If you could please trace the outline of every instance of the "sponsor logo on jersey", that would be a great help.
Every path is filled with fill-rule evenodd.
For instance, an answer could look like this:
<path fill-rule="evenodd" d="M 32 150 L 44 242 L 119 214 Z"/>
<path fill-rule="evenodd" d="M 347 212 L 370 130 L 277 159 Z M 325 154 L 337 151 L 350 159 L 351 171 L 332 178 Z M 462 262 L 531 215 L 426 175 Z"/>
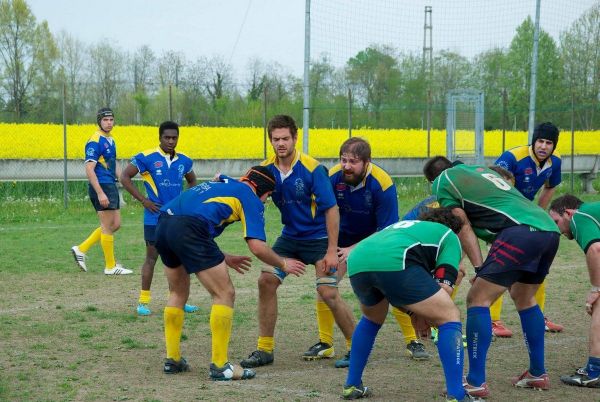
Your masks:
<path fill-rule="evenodd" d="M 524 174 L 526 175 L 530 175 L 533 174 L 533 169 L 531 168 L 527 168 L 524 170 Z"/>
<path fill-rule="evenodd" d="M 157 169 L 162 167 L 163 165 L 162 161 L 158 161 L 154 162 L 154 167 L 157 168 Z"/>
<path fill-rule="evenodd" d="M 339 183 L 337 184 L 336 185 L 336 191 L 345 191 L 347 189 L 347 185 L 344 183 Z"/>

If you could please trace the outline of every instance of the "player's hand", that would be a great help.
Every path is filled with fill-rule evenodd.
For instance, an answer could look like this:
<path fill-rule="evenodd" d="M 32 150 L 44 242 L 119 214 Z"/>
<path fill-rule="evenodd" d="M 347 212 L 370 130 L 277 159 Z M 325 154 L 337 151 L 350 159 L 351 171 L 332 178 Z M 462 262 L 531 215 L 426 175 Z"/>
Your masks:
<path fill-rule="evenodd" d="M 457 276 L 454 287 L 458 287 L 466 275 L 466 270 L 463 265 L 464 264 L 460 264 Z"/>
<path fill-rule="evenodd" d="M 98 194 L 98 200 L 100 204 L 103 208 L 107 208 L 109 205 L 109 200 L 105 193 L 103 192 L 102 192 Z"/>
<path fill-rule="evenodd" d="M 225 261 L 226 265 L 235 270 L 239 273 L 243 274 L 250 269 L 251 265 L 251 258 L 247 256 L 231 255 L 225 254 Z"/>
<path fill-rule="evenodd" d="M 294 275 L 298 277 L 306 272 L 305 271 L 305 264 L 302 262 L 298 260 L 289 258 L 285 258 L 285 266 L 282 268 L 285 273 Z"/>
<path fill-rule="evenodd" d="M 159 206 L 150 200 L 146 198 L 144 198 L 141 202 L 145 209 L 147 209 L 152 212 L 155 213 L 159 212 L 160 208 Z"/>
<path fill-rule="evenodd" d="M 585 308 L 586 306 L 586 311 L 590 316 L 591 314 L 592 316 L 595 305 L 600 299 L 600 293 L 596 291 L 590 291 L 587 296 L 586 301 Z"/>
<path fill-rule="evenodd" d="M 321 270 L 325 274 L 330 275 L 336 272 L 339 263 L 337 254 L 336 250 L 329 250 L 329 248 L 324 258 L 321 260 L 322 264 L 316 264 L 317 268 Z"/>
<path fill-rule="evenodd" d="M 215 175 L 212 180 L 214 182 L 221 182 L 220 177 L 222 173 L 220 172 L 216 172 Z"/>
<path fill-rule="evenodd" d="M 431 333 L 431 326 L 429 322 L 425 318 L 415 314 L 411 315 L 411 321 L 416 333 L 418 337 L 426 339 L 430 337 Z"/>
<path fill-rule="evenodd" d="M 352 246 L 348 247 L 343 247 L 345 248 L 339 247 L 337 249 L 337 254 L 339 263 L 345 262 L 347 259 L 350 252 L 354 247 L 355 246 Z"/>

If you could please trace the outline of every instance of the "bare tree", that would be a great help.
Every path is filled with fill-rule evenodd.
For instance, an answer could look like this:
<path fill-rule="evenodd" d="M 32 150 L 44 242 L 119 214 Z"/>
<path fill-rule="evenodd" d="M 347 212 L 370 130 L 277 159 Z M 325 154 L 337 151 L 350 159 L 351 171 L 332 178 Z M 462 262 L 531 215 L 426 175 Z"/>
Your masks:
<path fill-rule="evenodd" d="M 94 45 L 90 50 L 90 67 L 91 81 L 94 82 L 97 92 L 97 103 L 105 107 L 114 107 L 116 103 L 120 89 L 123 83 L 123 62 L 125 58 L 123 52 L 114 47 L 106 40 Z"/>

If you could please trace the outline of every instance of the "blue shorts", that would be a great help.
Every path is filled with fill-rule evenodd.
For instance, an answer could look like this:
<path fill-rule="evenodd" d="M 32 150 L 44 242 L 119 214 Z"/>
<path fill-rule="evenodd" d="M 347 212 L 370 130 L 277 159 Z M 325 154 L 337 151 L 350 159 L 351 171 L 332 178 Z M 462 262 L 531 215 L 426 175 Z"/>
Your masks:
<path fill-rule="evenodd" d="M 350 277 L 350 282 L 354 292 L 362 305 L 367 306 L 373 306 L 385 299 L 394 307 L 400 307 L 417 303 L 431 297 L 439 291 L 441 287 L 426 269 L 418 266 L 413 266 L 399 271 L 390 271 L 362 272 L 355 274 Z"/>
<path fill-rule="evenodd" d="M 324 258 L 328 247 L 328 238 L 305 240 L 297 240 L 280 236 L 276 241 L 272 248 L 280 256 L 288 258 L 293 258 L 301 261 L 306 265 L 310 264 L 314 265 L 318 261 Z M 288 274 L 277 267 L 273 267 L 272 273 L 279 278 L 282 282 Z"/>
<path fill-rule="evenodd" d="M 530 284 L 541 284 L 547 275 L 558 248 L 560 236 L 557 232 L 538 231 L 526 225 L 519 225 L 504 229 L 498 235 L 492 244 L 487 257 L 476 275 L 488 281 L 508 288 L 515 282 Z"/>
<path fill-rule="evenodd" d="M 156 229 L 157 225 L 144 225 L 144 239 L 146 243 L 147 246 L 154 246 L 156 241 Z"/>
<path fill-rule="evenodd" d="M 183 264 L 186 271 L 191 274 L 216 266 L 224 261 L 224 255 L 210 234 L 209 229 L 209 223 L 199 218 L 188 216 L 172 216 L 161 213 L 156 230 L 156 239 L 155 246 L 166 268 L 176 268 Z"/>
<path fill-rule="evenodd" d="M 115 210 L 120 209 L 120 201 L 118 189 L 116 183 L 99 183 L 103 191 L 107 197 L 109 201 L 109 205 L 105 208 L 101 206 L 96 192 L 92 186 L 88 184 L 88 194 L 93 205 L 96 211 Z"/>

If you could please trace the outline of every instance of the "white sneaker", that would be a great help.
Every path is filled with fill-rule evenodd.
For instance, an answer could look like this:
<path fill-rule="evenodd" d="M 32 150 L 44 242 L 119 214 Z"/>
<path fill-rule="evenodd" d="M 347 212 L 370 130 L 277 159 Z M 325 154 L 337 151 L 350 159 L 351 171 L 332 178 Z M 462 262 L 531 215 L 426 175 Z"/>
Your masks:
<path fill-rule="evenodd" d="M 132 273 L 134 271 L 125 268 L 120 265 L 121 264 L 116 264 L 116 266 L 111 269 L 105 268 L 104 270 L 104 274 L 107 275 L 127 275 Z"/>
<path fill-rule="evenodd" d="M 72 254 L 75 260 L 75 262 L 80 269 L 82 271 L 87 272 L 87 268 L 85 260 L 87 255 L 79 250 L 78 246 L 73 246 L 71 249 Z"/>

